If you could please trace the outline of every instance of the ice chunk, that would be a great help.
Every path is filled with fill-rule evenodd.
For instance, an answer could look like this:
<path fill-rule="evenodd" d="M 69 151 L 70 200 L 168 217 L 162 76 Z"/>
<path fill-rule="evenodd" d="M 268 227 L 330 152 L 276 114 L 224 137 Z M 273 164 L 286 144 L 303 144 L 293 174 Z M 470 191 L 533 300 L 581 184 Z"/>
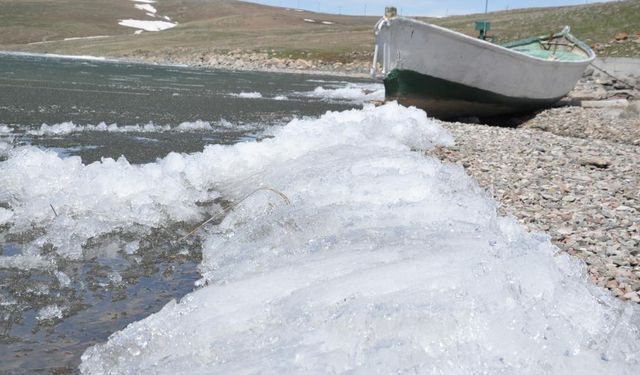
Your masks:
<path fill-rule="evenodd" d="M 34 130 L 28 131 L 28 134 L 41 136 L 44 135 L 65 135 L 82 130 L 78 126 L 71 122 L 63 122 L 65 123 L 55 124 L 50 126 L 46 124 L 42 124 L 39 130 Z"/>
<path fill-rule="evenodd" d="M 321 85 L 310 92 L 299 93 L 300 95 L 330 100 L 339 100 L 357 103 L 363 103 L 371 101 L 377 101 L 384 100 L 384 87 L 380 84 L 373 84 L 351 83 L 347 82 L 346 84 L 333 84 L 326 87 Z"/>
<path fill-rule="evenodd" d="M 26 134 L 38 136 L 52 136 L 66 135 L 78 132 L 102 132 L 125 133 L 139 133 L 164 132 L 175 131 L 184 132 L 208 130 L 212 129 L 209 123 L 201 120 L 193 122 L 184 122 L 173 128 L 168 125 L 159 125 L 151 123 L 143 125 L 124 125 L 120 126 L 116 124 L 107 125 L 106 123 L 102 122 L 96 125 L 89 124 L 85 125 L 78 125 L 71 122 L 66 122 L 52 125 L 42 124 L 40 128 L 36 130 L 29 130 Z"/>
<path fill-rule="evenodd" d="M 209 122 L 198 120 L 200 121 L 190 122 L 184 122 L 178 125 L 176 129 L 180 131 L 192 131 L 211 130 L 213 129 L 210 124 Z"/>
<path fill-rule="evenodd" d="M 124 249 L 125 253 L 131 255 L 131 254 L 135 254 L 139 249 L 139 241 L 134 241 L 126 244 Z"/>
<path fill-rule="evenodd" d="M 14 255 L 12 256 L 0 256 L 0 269 L 7 268 L 15 268 L 24 270 L 37 269 L 51 270 L 55 268 L 55 262 L 36 255 Z"/>
<path fill-rule="evenodd" d="M 5 140 L 0 139 L 0 158 L 3 158 L 7 156 L 9 152 L 13 147 L 13 144 L 9 142 L 3 141 Z"/>
<path fill-rule="evenodd" d="M 10 210 L 0 207 L 0 226 L 6 225 L 6 224 L 10 222 L 13 216 L 13 212 Z M 1 200 L 2 196 L 0 196 Z"/>
<path fill-rule="evenodd" d="M 0 195 L 11 196 L 12 224 L 11 231 L 18 233 L 31 230 L 34 226 L 46 229 L 46 233 L 34 241 L 35 246 L 51 243 L 61 255 L 78 259 L 82 254 L 82 245 L 90 238 L 116 231 L 129 231 L 138 229 L 145 234 L 145 228 L 158 228 L 173 222 L 200 220 L 204 212 L 197 202 L 210 201 L 219 193 L 203 189 L 202 181 L 191 181 L 188 168 L 184 161 L 185 155 L 171 154 L 159 162 L 139 166 L 130 164 L 123 157 L 117 160 L 107 159 L 84 166 L 79 157 L 62 158 L 52 151 L 46 151 L 33 147 L 23 147 L 12 151 L 8 160 L 0 163 Z M 57 216 L 53 213 L 52 206 L 56 209 Z"/>
<path fill-rule="evenodd" d="M 68 275 L 60 271 L 55 271 L 54 273 L 59 282 L 62 287 L 69 287 L 71 284 L 71 280 Z"/>
<path fill-rule="evenodd" d="M 89 124 L 85 125 L 80 125 L 68 122 L 53 125 L 43 124 L 38 129 L 28 130 L 26 134 L 37 136 L 55 136 L 66 135 L 79 132 L 99 132 L 122 133 L 149 133 L 172 132 L 196 132 L 213 130 L 213 126 L 207 121 L 197 120 L 192 122 L 183 122 L 178 125 L 173 127 L 169 125 L 160 125 L 152 123 L 141 125 L 129 125 L 107 124 L 103 122 L 96 125 Z M 221 120 L 219 124 L 222 128 L 228 127 L 232 127 L 236 130 L 243 129 L 255 128 L 255 124 L 242 126 L 243 125 L 233 124 L 225 120 Z"/>
<path fill-rule="evenodd" d="M 259 92 L 241 92 L 237 94 L 230 94 L 233 96 L 241 98 L 245 98 L 254 99 L 261 98 L 263 97 L 261 93 Z"/>
<path fill-rule="evenodd" d="M 226 198 L 238 204 L 223 221 L 204 236 L 201 289 L 165 306 L 161 311 L 112 335 L 106 343 L 89 348 L 82 357 L 81 371 L 85 373 L 397 373 L 401 372 L 458 374 L 481 373 L 535 374 L 540 373 L 635 374 L 640 365 L 640 315 L 637 307 L 615 300 L 608 292 L 588 282 L 583 265 L 565 255 L 559 255 L 547 236 L 526 233 L 514 220 L 498 217 L 495 203 L 460 167 L 443 164 L 416 151 L 452 141 L 449 135 L 421 111 L 392 103 L 376 108 L 328 113 L 317 119 L 294 120 L 262 142 L 209 147 L 200 155 L 193 155 L 185 165 L 193 167 L 190 176 L 213 177 Z M 259 185 L 277 190 L 255 190 Z"/>
<path fill-rule="evenodd" d="M 49 305 L 39 310 L 36 319 L 40 321 L 52 320 L 57 319 L 63 319 L 63 310 L 59 306 L 55 305 Z"/>

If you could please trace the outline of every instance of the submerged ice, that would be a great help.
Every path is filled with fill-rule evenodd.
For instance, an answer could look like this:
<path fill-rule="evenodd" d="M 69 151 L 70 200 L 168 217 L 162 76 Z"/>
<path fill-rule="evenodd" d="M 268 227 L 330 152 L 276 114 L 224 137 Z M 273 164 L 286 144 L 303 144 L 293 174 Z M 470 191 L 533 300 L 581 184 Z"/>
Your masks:
<path fill-rule="evenodd" d="M 208 147 L 201 153 L 186 155 L 173 154 L 153 164 L 135 167 L 123 161 L 108 161 L 85 166 L 31 148 L 15 151 L 4 166 L 39 157 L 12 186 L 10 226 L 26 225 L 45 204 L 33 205 L 44 196 L 60 196 L 41 166 L 59 163 L 70 180 L 67 204 L 81 227 L 89 214 L 96 225 L 102 220 L 128 224 L 137 200 L 147 200 L 149 216 L 157 221 L 186 220 L 199 212 L 194 202 L 212 197 L 213 192 L 236 204 L 220 224 L 203 231 L 202 288 L 175 302 L 168 303 L 163 310 L 112 335 L 109 341 L 86 350 L 81 367 L 83 373 L 250 373 L 407 372 L 443 374 L 495 373 L 524 374 L 551 373 L 636 374 L 640 368 L 640 316 L 637 308 L 614 299 L 605 291 L 588 282 L 583 266 L 551 245 L 547 236 L 526 233 L 514 220 L 497 216 L 495 204 L 462 169 L 424 156 L 420 151 L 452 141 L 450 135 L 418 110 L 391 103 L 380 107 L 326 114 L 316 119 L 298 119 L 274 131 L 274 137 L 260 142 Z M 92 199 L 71 186 L 102 176 L 116 186 L 142 186 L 136 199 L 116 187 Z M 94 199 L 120 215 L 91 215 Z M 69 235 L 76 226 L 54 228 Z"/>

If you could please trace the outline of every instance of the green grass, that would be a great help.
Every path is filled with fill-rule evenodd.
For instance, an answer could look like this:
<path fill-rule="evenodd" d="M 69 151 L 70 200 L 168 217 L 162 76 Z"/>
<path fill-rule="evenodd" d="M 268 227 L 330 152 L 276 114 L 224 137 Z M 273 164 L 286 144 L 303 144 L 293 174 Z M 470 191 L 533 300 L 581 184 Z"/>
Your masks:
<path fill-rule="evenodd" d="M 605 44 L 612 44 L 597 52 L 601 56 L 640 56 L 640 44 L 631 40 L 625 43 L 610 43 L 619 32 L 628 32 L 634 38 L 636 32 L 640 32 L 640 0 L 635 0 L 564 7 L 522 9 L 491 13 L 487 16 L 481 15 L 459 16 L 433 20 L 428 20 L 436 24 L 466 33 L 470 35 L 475 35 L 473 21 L 481 19 L 486 19 L 493 23 L 490 34 L 496 35 L 498 43 L 538 35 L 542 35 L 560 31 L 566 25 L 570 26 L 573 34 L 593 46 Z"/>
<path fill-rule="evenodd" d="M 159 14 L 168 16 L 180 24 L 176 27 L 162 32 L 133 35 L 133 29 L 120 26 L 116 23 L 123 18 L 148 19 L 143 12 L 135 9 L 132 2 L 125 0 L 0 0 L 0 49 L 40 52 L 128 57 L 198 55 L 236 50 L 265 52 L 276 58 L 304 58 L 343 62 L 370 59 L 373 45 L 373 26 L 379 17 L 355 17 L 302 12 L 228 0 L 164 0 L 154 4 Z M 570 25 L 574 34 L 589 44 L 602 47 L 596 52 L 606 56 L 640 56 L 640 42 L 610 43 L 619 32 L 627 32 L 634 38 L 640 27 L 640 0 L 623 1 L 567 7 L 528 9 L 424 20 L 471 35 L 475 35 L 473 21 L 485 18 L 492 22 L 492 33 L 500 42 L 559 31 L 565 25 Z M 110 34 L 110 38 L 68 41 L 62 38 L 90 36 Z M 333 25 L 312 24 L 304 22 L 303 18 L 331 21 Z"/>

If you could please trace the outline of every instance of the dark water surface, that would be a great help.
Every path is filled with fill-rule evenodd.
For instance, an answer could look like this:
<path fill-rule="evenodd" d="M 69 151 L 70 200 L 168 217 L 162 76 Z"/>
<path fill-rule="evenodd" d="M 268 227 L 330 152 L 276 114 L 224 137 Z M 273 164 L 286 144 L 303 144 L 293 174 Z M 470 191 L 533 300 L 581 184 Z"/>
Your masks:
<path fill-rule="evenodd" d="M 271 127 L 280 125 L 297 116 L 317 116 L 329 110 L 341 110 L 361 106 L 356 103 L 306 95 L 320 85 L 337 87 L 358 81 L 306 75 L 242 72 L 210 71 L 178 67 L 0 54 L 0 125 L 13 129 L 9 136 L 15 145 L 33 145 L 56 150 L 61 156 L 78 155 L 85 164 L 107 157 L 125 156 L 132 164 L 150 162 L 171 152 L 198 152 L 207 144 L 228 144 L 259 139 Z M 46 247 L 39 250 L 41 256 L 52 262 L 46 267 L 9 266 L 0 264 L 0 373 L 75 373 L 80 360 L 80 356 L 88 346 L 105 341 L 110 334 L 157 311 L 172 299 L 181 297 L 194 289 L 194 282 L 200 278 L 197 267 L 201 260 L 200 247 L 197 237 L 181 242 L 175 239 L 193 227 L 195 223 L 175 223 L 137 238 L 129 238 L 130 234 L 114 233 L 91 240 L 83 246 L 83 260 L 67 260 Z M 15 234 L 0 225 L 0 257 L 7 258 L 25 253 L 25 248 L 40 232 Z M 79 127 L 78 131 L 42 132 L 42 123 L 55 126 L 67 122 Z M 199 120 L 209 122 L 210 129 L 179 131 L 179 123 L 193 123 Z M 118 130 L 130 125 L 129 131 L 87 131 L 87 125 L 116 124 Z M 138 250 L 129 252 L 123 250 L 132 241 L 138 244 Z M 60 317 L 56 316 L 55 307 L 64 307 Z"/>
<path fill-rule="evenodd" d="M 130 162 L 148 162 L 171 151 L 184 152 L 200 151 L 205 144 L 216 143 L 229 144 L 255 137 L 265 127 L 286 122 L 296 116 L 317 116 L 329 110 L 342 110 L 354 107 L 352 103 L 333 101 L 305 95 L 323 83 L 338 84 L 358 80 L 295 74 L 251 72 L 215 71 L 181 67 L 115 62 L 0 54 L 0 123 L 24 129 L 37 129 L 44 123 L 51 125 L 68 122 L 80 125 L 115 124 L 119 126 L 153 124 L 157 126 L 176 126 L 183 122 L 208 121 L 216 130 L 205 135 L 184 131 L 178 136 L 169 136 L 164 132 L 135 134 L 83 132 L 63 139 L 52 137 L 40 139 L 27 138 L 28 143 L 50 147 L 73 149 L 70 153 L 80 155 L 88 162 L 96 160 L 103 156 L 114 157 L 125 155 Z M 262 98 L 241 97 L 258 92 Z M 222 121 L 227 126 L 215 126 Z"/>

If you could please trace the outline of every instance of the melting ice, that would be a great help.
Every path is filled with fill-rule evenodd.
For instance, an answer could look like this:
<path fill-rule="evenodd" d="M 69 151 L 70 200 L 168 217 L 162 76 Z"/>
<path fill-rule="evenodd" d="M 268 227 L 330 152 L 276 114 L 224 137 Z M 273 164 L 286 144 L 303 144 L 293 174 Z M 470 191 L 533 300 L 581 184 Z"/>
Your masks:
<path fill-rule="evenodd" d="M 36 226 L 45 233 L 32 244 L 52 243 L 60 255 L 77 256 L 84 241 L 101 234 L 133 227 L 156 227 L 179 221 L 191 222 L 206 217 L 215 206 L 201 205 L 220 197 L 237 204 L 220 224 L 203 230 L 202 288 L 141 321 L 136 322 L 85 352 L 81 369 L 84 373 L 248 373 L 407 372 L 453 374 L 486 373 L 597 373 L 636 374 L 640 368 L 640 317 L 637 307 L 620 302 L 588 281 L 583 266 L 551 245 L 547 236 L 526 233 L 514 220 L 497 216 L 495 204 L 461 167 L 443 164 L 420 151 L 452 142 L 452 137 L 418 109 L 392 104 L 324 115 L 316 119 L 297 119 L 273 132 L 274 137 L 260 142 L 209 146 L 200 154 L 172 154 L 152 164 L 132 165 L 122 158 L 83 165 L 76 157 L 62 159 L 53 153 L 26 146 L 9 150 L 0 180 L 4 225 L 16 233 Z M 60 211 L 55 218 L 48 203 Z"/>
<path fill-rule="evenodd" d="M 98 132 L 121 133 L 148 133 L 171 132 L 185 132 L 206 131 L 223 129 L 229 127 L 226 119 L 213 124 L 207 121 L 198 120 L 191 122 L 183 122 L 173 127 L 166 125 L 159 125 L 151 123 L 143 125 L 126 125 L 120 126 L 116 124 L 107 125 L 106 123 L 102 122 L 96 125 L 89 124 L 85 125 L 79 125 L 72 122 L 65 122 L 51 125 L 43 124 L 37 129 L 28 130 L 26 134 L 37 136 L 52 136 L 66 135 L 81 132 Z M 7 127 L 6 133 L 11 133 L 11 129 Z M 0 133 L 4 130 L 0 127 Z M 242 128 L 238 126 L 235 128 Z"/>
<path fill-rule="evenodd" d="M 321 86 L 316 87 L 313 91 L 300 93 L 299 94 L 306 97 L 319 98 L 326 100 L 345 101 L 355 103 L 363 103 L 378 100 L 384 100 L 384 88 L 381 84 L 340 82 L 326 82 Z"/>
<path fill-rule="evenodd" d="M 637 308 L 620 302 L 587 281 L 584 267 L 551 245 L 547 236 L 527 233 L 512 219 L 497 216 L 495 204 L 460 167 L 445 165 L 418 152 L 440 144 L 450 144 L 450 136 L 418 110 L 390 104 L 381 107 L 327 114 L 318 119 L 296 120 L 275 132 L 275 138 L 258 143 L 209 147 L 200 155 L 181 156 L 185 169 L 198 167 L 202 179 L 218 182 L 219 193 L 238 202 L 260 186 L 274 187 L 287 196 L 288 202 L 269 191 L 258 191 L 241 202 L 220 224 L 204 233 L 203 288 L 113 335 L 108 342 L 86 350 L 81 368 L 86 373 L 251 373 L 406 372 L 456 374 L 483 373 L 601 373 L 634 374 L 640 369 L 639 315 Z"/>

